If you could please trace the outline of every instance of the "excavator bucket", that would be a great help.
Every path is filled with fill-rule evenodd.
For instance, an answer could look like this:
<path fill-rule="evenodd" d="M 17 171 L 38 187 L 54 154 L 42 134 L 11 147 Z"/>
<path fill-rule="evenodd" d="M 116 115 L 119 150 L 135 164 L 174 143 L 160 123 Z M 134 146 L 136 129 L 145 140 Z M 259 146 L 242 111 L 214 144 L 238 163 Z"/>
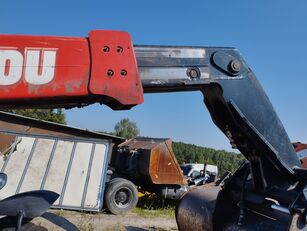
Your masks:
<path fill-rule="evenodd" d="M 117 173 L 122 177 L 128 179 L 138 186 L 141 191 L 144 191 L 154 193 L 166 199 L 171 199 L 176 200 L 180 198 L 184 192 L 186 192 L 188 188 L 188 184 L 186 179 L 183 174 L 172 149 L 172 141 L 169 139 L 161 139 L 153 138 L 137 137 L 137 138 L 129 140 L 119 145 L 117 152 L 113 153 L 111 164 L 115 168 Z"/>
<path fill-rule="evenodd" d="M 119 150 L 113 158 L 115 159 L 115 165 L 117 169 L 124 170 L 123 174 L 128 174 L 138 181 L 147 181 L 148 184 L 161 185 L 159 184 L 182 185 L 187 185 L 186 179 L 185 179 L 172 149 L 172 141 L 169 139 L 162 139 L 138 137 L 137 138 L 130 140 L 119 145 Z"/>

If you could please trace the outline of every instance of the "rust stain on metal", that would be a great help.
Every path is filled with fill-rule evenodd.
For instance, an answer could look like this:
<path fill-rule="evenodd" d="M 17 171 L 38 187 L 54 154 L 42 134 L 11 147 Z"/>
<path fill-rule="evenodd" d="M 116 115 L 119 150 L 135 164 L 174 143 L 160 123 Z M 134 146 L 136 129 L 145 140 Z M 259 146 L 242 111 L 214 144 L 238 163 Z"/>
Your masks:
<path fill-rule="evenodd" d="M 31 94 L 39 95 L 39 89 L 40 87 L 35 85 L 29 84 L 28 85 L 28 93 Z"/>
<path fill-rule="evenodd" d="M 86 78 L 81 78 L 81 81 L 73 81 L 65 83 L 65 91 L 68 93 L 73 93 L 77 90 L 81 89 L 82 86 L 87 86 L 88 84 L 88 80 L 87 76 L 90 74 L 88 74 L 84 77 Z"/>
<path fill-rule="evenodd" d="M 167 139 L 147 138 L 139 137 L 128 141 L 120 145 L 120 147 L 128 147 L 132 150 L 134 149 L 138 151 L 141 155 L 150 155 L 149 160 L 149 166 L 147 174 L 149 175 L 149 177 L 153 184 L 172 184 L 185 185 L 187 184 L 186 180 L 183 175 L 180 167 L 173 151 L 172 147 L 172 143 L 171 139 Z"/>
<path fill-rule="evenodd" d="M 71 83 L 67 83 L 69 84 L 65 84 L 65 91 L 68 92 L 74 92 L 74 85 L 73 87 Z"/>

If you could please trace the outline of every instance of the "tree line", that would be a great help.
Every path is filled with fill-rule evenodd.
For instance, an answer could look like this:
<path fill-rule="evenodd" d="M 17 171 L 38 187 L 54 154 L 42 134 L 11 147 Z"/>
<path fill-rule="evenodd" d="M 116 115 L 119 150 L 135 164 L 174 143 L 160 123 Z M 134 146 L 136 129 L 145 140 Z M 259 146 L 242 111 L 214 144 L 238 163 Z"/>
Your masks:
<path fill-rule="evenodd" d="M 62 109 L 15 109 L 11 110 L 4 110 L 4 111 L 20 115 L 37 119 L 42 120 L 44 120 L 61 124 L 66 124 L 66 120 L 65 115 Z"/>
<path fill-rule="evenodd" d="M 234 172 L 240 165 L 244 159 L 243 155 L 232 152 L 228 152 L 224 150 L 218 150 L 211 148 L 204 147 L 198 146 L 192 144 L 188 144 L 181 142 L 173 142 L 173 149 L 179 164 L 188 163 L 201 163 L 217 165 L 219 170 L 219 175 L 223 174 L 227 171 Z"/>

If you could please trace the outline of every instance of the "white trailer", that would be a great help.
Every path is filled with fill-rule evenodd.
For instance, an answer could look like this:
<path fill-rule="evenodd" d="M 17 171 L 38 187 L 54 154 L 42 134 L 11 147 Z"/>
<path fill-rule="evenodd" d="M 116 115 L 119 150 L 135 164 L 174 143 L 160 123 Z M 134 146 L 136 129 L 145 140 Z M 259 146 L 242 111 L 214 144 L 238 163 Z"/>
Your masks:
<path fill-rule="evenodd" d="M 70 127 L 0 112 L 0 172 L 6 173 L 8 177 L 7 183 L 4 188 L 0 191 L 0 200 L 19 193 L 34 190 L 49 190 L 58 193 L 61 197 L 51 206 L 55 208 L 94 211 L 100 211 L 103 206 L 104 192 L 106 187 L 108 164 L 112 149 L 115 144 L 122 142 L 121 138 L 74 128 Z"/>
<path fill-rule="evenodd" d="M 48 190 L 56 192 L 60 195 L 59 199 L 54 203 L 52 207 L 57 208 L 98 211 L 102 208 L 104 189 L 107 170 L 110 145 L 110 141 L 104 140 L 65 138 L 38 135 L 20 134 L 15 133 L 16 137 L 15 141 L 9 148 L 9 154 L 0 156 L 0 162 L 1 172 L 8 174 L 8 180 L 7 184 L 0 192 L 0 200 L 15 194 L 32 190 Z M 7 131 L 6 134 L 12 134 Z"/>

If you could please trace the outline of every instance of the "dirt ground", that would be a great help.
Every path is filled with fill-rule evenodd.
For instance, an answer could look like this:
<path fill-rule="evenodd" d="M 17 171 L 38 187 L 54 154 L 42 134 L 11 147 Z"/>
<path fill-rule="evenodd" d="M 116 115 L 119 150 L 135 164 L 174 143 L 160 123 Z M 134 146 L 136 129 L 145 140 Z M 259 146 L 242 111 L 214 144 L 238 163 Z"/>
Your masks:
<path fill-rule="evenodd" d="M 128 214 L 124 215 L 113 215 L 105 213 L 100 213 L 92 214 L 80 212 L 73 212 L 54 210 L 52 210 L 47 213 L 43 215 L 43 218 L 37 218 L 31 221 L 29 224 L 25 225 L 23 230 L 34 230 L 38 231 L 53 230 L 53 231 L 60 230 L 73 230 L 90 231 L 94 230 L 117 231 L 144 231 L 148 230 L 153 231 L 173 231 L 178 230 L 176 224 L 175 217 L 171 216 L 143 216 L 132 212 Z"/>

